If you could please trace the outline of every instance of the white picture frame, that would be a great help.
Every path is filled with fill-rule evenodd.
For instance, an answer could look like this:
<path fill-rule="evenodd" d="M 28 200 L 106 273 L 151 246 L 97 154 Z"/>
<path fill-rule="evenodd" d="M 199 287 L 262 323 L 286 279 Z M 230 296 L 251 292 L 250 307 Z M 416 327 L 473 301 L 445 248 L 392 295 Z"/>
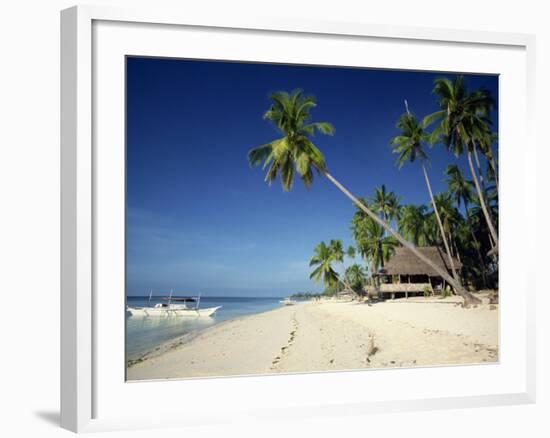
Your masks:
<path fill-rule="evenodd" d="M 130 384 L 120 380 L 120 374 L 109 377 L 131 388 L 132 398 L 144 391 L 167 391 L 168 385 L 186 385 L 190 388 L 229 391 L 242 390 L 244 395 L 234 403 L 243 406 L 243 410 L 226 411 L 216 404 L 207 406 L 198 399 L 193 422 L 177 416 L 178 405 L 171 412 L 159 407 L 157 412 L 148 410 L 149 416 L 104 409 L 109 415 L 101 415 L 105 389 L 103 370 L 108 368 L 97 353 L 107 342 L 98 326 L 98 311 L 105 303 L 96 298 L 98 284 L 103 284 L 97 272 L 102 260 L 101 246 L 98 242 L 98 206 L 103 192 L 97 188 L 98 173 L 103 173 L 105 160 L 94 153 L 94 142 L 103 135 L 94 124 L 101 120 L 101 100 L 95 90 L 102 71 L 94 62 L 105 48 L 105 38 L 113 38 L 110 56 L 118 56 L 127 49 L 115 40 L 118 31 L 111 26 L 130 24 L 135 37 L 140 31 L 136 27 L 147 26 L 153 32 L 169 32 L 178 28 L 196 30 L 206 35 L 210 32 L 238 31 L 238 37 L 252 41 L 267 32 L 272 39 L 291 37 L 302 38 L 312 37 L 338 38 L 343 45 L 346 41 L 419 45 L 444 47 L 448 43 L 465 51 L 478 49 L 502 51 L 503 58 L 494 62 L 504 64 L 507 50 L 522 61 L 512 67 L 525 82 L 515 98 L 520 100 L 520 112 L 524 118 L 510 135 L 522 134 L 523 162 L 515 177 L 522 181 L 521 188 L 526 193 L 535 187 L 534 140 L 533 135 L 535 38 L 528 35 L 377 25 L 362 23 L 319 22 L 278 18 L 196 16 L 190 11 L 139 10 L 79 5 L 61 12 L 61 426 L 74 432 L 200 424 L 210 421 L 214 412 L 218 422 L 254 416 L 268 419 L 284 414 L 298 419 L 318 415 L 365 414 L 371 412 L 391 412 L 420 409 L 434 409 L 529 403 L 535 401 L 535 272 L 526 264 L 503 276 L 502 281 L 511 283 L 523 277 L 521 294 L 514 308 L 509 300 L 501 316 L 501 327 L 505 332 L 511 316 L 517 311 L 517 364 L 499 379 L 510 378 L 514 385 L 499 387 L 498 379 L 478 392 L 467 389 L 447 394 L 443 386 L 440 393 L 417 397 L 414 387 L 408 394 L 398 387 L 385 398 L 363 398 L 345 389 L 367 382 L 362 380 L 366 372 L 325 374 L 327 392 L 341 388 L 330 404 L 327 395 L 317 394 L 315 403 L 305 398 L 290 407 L 277 395 L 276 388 L 300 384 L 306 387 L 318 384 L 323 375 L 309 376 L 249 377 L 166 383 L 160 389 L 153 383 Z M 466 378 L 473 373 L 483 373 L 486 382 L 491 372 L 497 373 L 508 366 L 504 360 L 498 369 L 463 367 L 451 367 L 429 372 L 432 379 Z M 252 387 L 262 386 L 276 392 L 270 405 L 256 399 L 256 406 L 246 406 L 245 396 L 258 395 Z M 535 246 L 533 232 L 522 243 L 510 234 L 503 234 L 502 253 L 517 245 Z M 375 371 L 381 373 L 394 373 L 396 382 L 407 377 L 407 373 L 427 376 L 427 369 Z M 497 66 L 492 70 L 491 59 L 479 60 L 480 69 L 500 73 Z M 109 395 L 114 404 L 122 404 L 121 393 L 114 390 Z M 418 68 L 404 61 L 396 60 L 394 68 Z M 95 26 L 108 23 L 106 32 L 100 34 Z M 167 44 L 159 56 L 171 56 Z M 514 261 L 511 255 L 502 266 L 511 267 Z M 155 53 L 155 43 L 142 52 Z M 503 190 L 507 173 L 503 162 Z M 502 107 L 512 100 L 501 99 Z M 120 163 L 114 156 L 113 167 Z M 513 229 L 514 221 L 510 219 L 509 228 Z M 101 321 L 102 327 L 112 322 Z M 530 228 L 535 229 L 534 216 Z"/>

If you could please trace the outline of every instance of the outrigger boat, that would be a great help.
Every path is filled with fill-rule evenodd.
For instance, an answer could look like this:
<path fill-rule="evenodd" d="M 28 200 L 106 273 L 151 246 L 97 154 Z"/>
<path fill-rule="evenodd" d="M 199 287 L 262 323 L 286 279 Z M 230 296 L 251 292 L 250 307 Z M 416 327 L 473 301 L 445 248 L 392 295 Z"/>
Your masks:
<path fill-rule="evenodd" d="M 293 300 L 288 297 L 280 301 L 280 303 L 287 306 L 294 305 L 296 304 L 296 301 Z"/>
<path fill-rule="evenodd" d="M 172 316 L 195 317 L 208 317 L 213 315 L 221 306 L 200 309 L 200 293 L 198 296 L 176 297 L 173 296 L 173 291 L 171 291 L 169 297 L 164 297 L 160 298 L 168 303 L 158 303 L 151 307 L 150 303 L 152 296 L 152 290 L 149 296 L 149 305 L 146 307 L 131 307 L 127 306 L 127 312 L 132 316 Z"/>

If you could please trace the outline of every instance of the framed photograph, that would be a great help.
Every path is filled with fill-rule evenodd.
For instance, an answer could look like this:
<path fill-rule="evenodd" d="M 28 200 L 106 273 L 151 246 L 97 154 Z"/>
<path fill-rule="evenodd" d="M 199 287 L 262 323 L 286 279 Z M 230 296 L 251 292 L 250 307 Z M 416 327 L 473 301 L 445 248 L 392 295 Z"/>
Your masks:
<path fill-rule="evenodd" d="M 75 431 L 196 425 L 250 418 L 304 417 L 534 402 L 534 302 L 536 273 L 524 256 L 534 244 L 534 220 L 523 212 L 535 204 L 534 145 L 532 129 L 534 84 L 534 36 L 266 18 L 227 17 L 75 6 L 61 13 L 62 153 L 62 371 L 62 427 Z"/>

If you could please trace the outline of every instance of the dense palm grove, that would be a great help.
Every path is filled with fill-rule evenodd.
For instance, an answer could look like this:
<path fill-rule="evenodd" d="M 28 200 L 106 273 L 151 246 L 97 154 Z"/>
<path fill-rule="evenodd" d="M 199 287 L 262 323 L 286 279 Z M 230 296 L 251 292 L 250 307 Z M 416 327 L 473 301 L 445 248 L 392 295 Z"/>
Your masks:
<path fill-rule="evenodd" d="M 297 90 L 291 93 L 278 92 L 271 95 L 272 105 L 263 117 L 273 123 L 283 137 L 249 151 L 249 160 L 252 165 L 262 164 L 267 169 L 265 179 L 269 184 L 279 177 L 285 192 L 292 188 L 296 173 L 308 188 L 313 182 L 315 174 L 326 177 L 352 201 L 356 208 L 350 226 L 355 246 L 344 250 L 341 240 L 318 243 L 310 262 L 312 279 L 324 282 L 326 294 L 347 288 L 361 294 L 366 284 L 374 281 L 372 275 L 382 269 L 399 244 L 408 247 L 416 256 L 435 269 L 468 304 L 479 300 L 468 291 L 497 287 L 498 247 L 498 194 L 497 139 L 490 116 L 494 101 L 486 90 L 468 90 L 463 77 L 454 79 L 442 78 L 435 80 L 433 92 L 437 99 L 439 110 L 420 119 L 406 106 L 406 111 L 396 123 L 396 135 L 388 141 L 397 157 L 396 170 L 405 165 L 418 166 L 418 181 L 426 185 L 427 202 L 423 205 L 403 204 L 399 195 L 382 185 L 374 189 L 370 196 L 362 198 L 355 197 L 330 174 L 322 152 L 313 144 L 311 137 L 316 132 L 328 135 L 334 135 L 334 127 L 329 122 L 311 122 L 310 111 L 316 104 L 315 99 Z M 429 174 L 429 149 L 441 146 L 457 157 L 466 155 L 470 174 L 464 174 L 456 164 L 449 164 L 444 174 L 437 177 L 446 179 L 447 191 L 433 194 Z M 435 245 L 445 250 L 452 273 L 444 272 L 415 248 Z M 353 264 L 344 270 L 345 257 L 354 258 L 356 251 L 364 261 L 364 265 Z M 454 257 L 463 264 L 462 270 L 457 270 L 453 262 Z"/>

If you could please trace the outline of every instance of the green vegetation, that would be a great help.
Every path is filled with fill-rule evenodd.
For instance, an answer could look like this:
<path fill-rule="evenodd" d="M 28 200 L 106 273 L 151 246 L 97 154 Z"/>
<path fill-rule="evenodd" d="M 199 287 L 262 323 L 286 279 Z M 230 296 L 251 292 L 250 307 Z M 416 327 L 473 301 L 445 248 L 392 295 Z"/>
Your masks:
<path fill-rule="evenodd" d="M 491 130 L 490 110 L 494 102 L 486 90 L 468 91 L 462 76 L 453 81 L 443 78 L 436 80 L 433 91 L 437 97 L 440 110 L 419 120 L 407 108 L 396 124 L 397 134 L 389 141 L 394 153 L 398 155 L 397 165 L 399 169 L 407 162 L 420 164 L 427 189 L 429 202 L 425 205 L 401 205 L 399 196 L 382 185 L 374 189 L 372 196 L 365 198 L 357 198 L 329 173 L 323 154 L 311 140 L 314 133 L 334 135 L 334 127 L 329 122 L 312 122 L 310 112 L 316 105 L 316 99 L 298 90 L 288 93 L 280 90 L 270 96 L 272 104 L 263 117 L 272 123 L 282 137 L 250 150 L 247 158 L 252 166 L 262 165 L 266 170 L 265 181 L 270 184 L 279 177 L 284 191 L 291 191 L 296 174 L 307 188 L 312 185 L 315 175 L 326 177 L 354 203 L 356 210 L 351 220 L 351 233 L 356 245 L 344 251 L 341 240 L 332 240 L 328 243 L 320 242 L 315 248 L 309 265 L 314 268 L 309 277 L 315 281 L 324 283 L 326 295 L 331 295 L 343 289 L 362 294 L 365 287 L 399 246 L 406 246 L 417 257 L 434 269 L 465 301 L 466 306 L 480 300 L 465 289 L 464 284 L 475 287 L 494 287 L 498 260 L 498 169 L 493 150 L 498 138 Z M 428 148 L 441 145 L 458 156 L 466 152 L 473 181 L 466 180 L 456 165 L 450 163 L 444 175 L 449 191 L 433 194 L 428 173 L 429 160 Z M 451 268 L 452 276 L 418 250 L 416 246 L 434 246 L 444 247 Z M 343 267 L 346 256 L 354 258 L 357 252 L 362 258 L 366 266 L 354 263 L 339 273 L 338 268 Z M 460 276 L 454 265 L 454 256 L 464 265 Z M 486 161 L 486 171 L 482 169 L 482 159 Z"/>
<path fill-rule="evenodd" d="M 317 282 L 323 281 L 326 289 L 328 287 L 335 286 L 339 281 L 339 276 L 332 266 L 334 262 L 339 261 L 339 255 L 334 250 L 334 246 L 327 245 L 323 242 L 320 242 L 315 248 L 315 255 L 310 260 L 309 266 L 311 267 L 315 266 L 315 269 L 310 273 L 310 278 Z"/>
<path fill-rule="evenodd" d="M 425 286 L 423 290 L 423 293 L 424 297 L 428 297 L 432 295 L 432 292 L 430 288 L 431 287 Z"/>
<path fill-rule="evenodd" d="M 345 277 L 350 285 L 352 290 L 361 296 L 363 293 L 364 287 L 367 281 L 367 273 L 365 268 L 359 264 L 355 263 L 346 269 L 345 273 Z"/>
<path fill-rule="evenodd" d="M 347 268 L 344 275 L 340 275 L 333 267 L 333 264 L 343 264 L 345 256 L 351 257 L 355 257 L 355 249 L 351 245 L 344 253 L 342 241 L 333 239 L 328 246 L 325 242 L 321 242 L 314 248 L 314 254 L 310 260 L 310 266 L 315 268 L 310 274 L 310 278 L 317 282 L 323 281 L 325 288 L 325 294 L 332 295 L 339 290 L 343 288 L 361 294 L 366 277 L 362 267 L 358 265 L 353 265 Z"/>
<path fill-rule="evenodd" d="M 322 294 L 311 292 L 299 292 L 291 295 L 290 298 L 294 299 L 298 299 L 307 300 L 316 299 L 320 298 Z"/>
<path fill-rule="evenodd" d="M 365 261 L 369 264 L 372 275 L 379 270 L 394 252 L 395 248 L 399 243 L 395 236 L 387 235 L 383 227 L 369 216 L 365 214 L 363 210 L 358 208 L 352 219 L 351 226 L 352 234 L 357 246 L 358 251 Z"/>
<path fill-rule="evenodd" d="M 393 152 L 399 154 L 397 162 L 400 169 L 407 161 L 412 163 L 418 159 L 421 166 L 427 187 L 434 213 L 445 248 L 453 276 L 456 281 L 460 283 L 460 279 L 456 270 L 446 234 L 442 222 L 439 211 L 442 205 L 436 204 L 432 190 L 426 167 L 428 160 L 428 156 L 424 149 L 424 145 L 428 140 L 429 134 L 417 120 L 414 115 L 409 112 L 407 106 L 407 112 L 401 116 L 396 126 L 401 131 L 400 135 L 393 137 L 390 143 L 393 145 Z"/>
<path fill-rule="evenodd" d="M 459 76 L 453 82 L 447 78 L 440 78 L 435 81 L 434 92 L 438 97 L 440 110 L 425 117 L 423 124 L 427 126 L 434 122 L 439 122 L 431 134 L 431 143 L 442 143 L 448 150 L 453 152 L 458 158 L 465 150 L 466 152 L 472 177 L 477 193 L 477 197 L 490 233 L 493 248 L 498 252 L 498 238 L 495 225 L 488 204 L 487 194 L 479 158 L 478 150 L 483 153 L 493 169 L 494 175 L 498 174 L 492 150 L 492 144 L 497 138 L 491 130 L 492 123 L 489 117 L 489 112 L 495 102 L 486 90 L 468 91 L 463 77 Z M 474 169 L 473 156 L 474 156 L 478 167 Z"/>

